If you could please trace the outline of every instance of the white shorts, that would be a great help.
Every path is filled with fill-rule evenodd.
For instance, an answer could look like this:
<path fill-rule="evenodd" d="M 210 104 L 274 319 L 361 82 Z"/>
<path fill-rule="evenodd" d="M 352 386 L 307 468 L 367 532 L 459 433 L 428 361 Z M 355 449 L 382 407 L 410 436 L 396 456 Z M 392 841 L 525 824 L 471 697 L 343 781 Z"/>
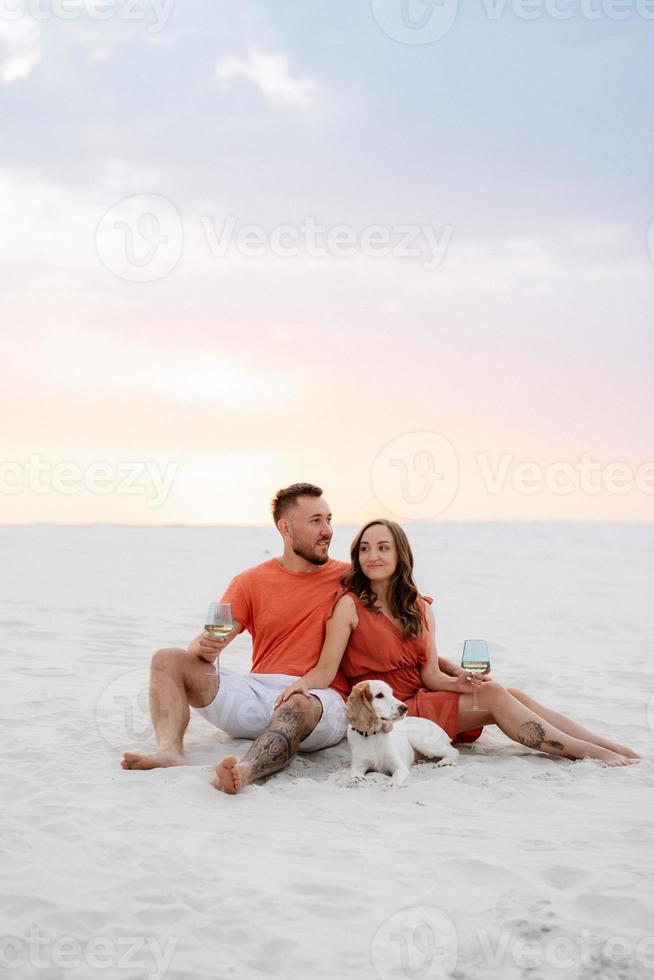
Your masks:
<path fill-rule="evenodd" d="M 275 703 L 280 693 L 298 678 L 291 675 L 250 673 L 245 675 L 221 670 L 219 689 L 213 702 L 206 706 L 194 709 L 213 725 L 235 738 L 255 739 L 262 733 L 271 721 Z M 345 737 L 347 730 L 344 699 L 332 688 L 310 690 L 320 700 L 323 710 L 318 724 L 300 745 L 300 751 L 315 751 L 337 744 Z"/>

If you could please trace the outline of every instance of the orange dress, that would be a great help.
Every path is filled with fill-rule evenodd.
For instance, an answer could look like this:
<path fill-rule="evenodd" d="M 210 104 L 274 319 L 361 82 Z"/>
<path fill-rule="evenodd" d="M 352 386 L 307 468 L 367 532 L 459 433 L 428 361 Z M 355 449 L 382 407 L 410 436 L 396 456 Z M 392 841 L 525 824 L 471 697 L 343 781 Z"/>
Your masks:
<path fill-rule="evenodd" d="M 426 718 L 442 727 L 453 742 L 474 742 L 482 732 L 481 727 L 456 734 L 459 696 L 456 692 L 427 690 L 423 685 L 420 671 L 428 659 L 429 629 L 425 612 L 427 603 L 433 602 L 429 597 L 422 597 L 423 634 L 412 640 L 404 639 L 399 629 L 385 615 L 375 613 L 365 606 L 355 594 L 344 590 L 342 594 L 349 594 L 356 604 L 358 626 L 352 633 L 340 666 L 341 671 L 352 685 L 365 680 L 378 679 L 388 683 L 398 699 L 404 701 L 409 708 L 408 715 Z"/>

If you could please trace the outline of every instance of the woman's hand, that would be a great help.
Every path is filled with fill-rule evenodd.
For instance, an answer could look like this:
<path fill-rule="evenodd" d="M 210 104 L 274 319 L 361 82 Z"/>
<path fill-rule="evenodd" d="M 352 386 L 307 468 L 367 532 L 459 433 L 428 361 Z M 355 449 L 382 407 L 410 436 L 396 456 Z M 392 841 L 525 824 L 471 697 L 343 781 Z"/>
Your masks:
<path fill-rule="evenodd" d="M 309 689 L 307 687 L 303 679 L 302 677 L 287 687 L 279 696 L 276 701 L 274 707 L 277 708 L 287 700 L 292 694 L 299 693 L 305 695 L 306 697 L 310 697 Z"/>
<path fill-rule="evenodd" d="M 481 676 L 469 671 L 461 670 L 461 673 L 455 678 L 454 691 L 461 693 L 470 693 L 477 687 L 481 686 L 488 675 Z"/>

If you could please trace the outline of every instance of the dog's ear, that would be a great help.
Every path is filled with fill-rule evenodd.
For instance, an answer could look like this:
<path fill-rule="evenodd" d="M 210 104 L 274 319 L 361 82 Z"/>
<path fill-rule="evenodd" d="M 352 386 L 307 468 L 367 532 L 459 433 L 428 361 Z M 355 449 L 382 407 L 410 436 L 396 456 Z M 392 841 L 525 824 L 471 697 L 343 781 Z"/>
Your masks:
<path fill-rule="evenodd" d="M 350 694 L 346 707 L 346 718 L 351 726 L 359 731 L 364 733 L 377 731 L 379 723 L 378 718 L 372 706 L 372 694 L 368 682 L 364 681 L 355 685 Z"/>

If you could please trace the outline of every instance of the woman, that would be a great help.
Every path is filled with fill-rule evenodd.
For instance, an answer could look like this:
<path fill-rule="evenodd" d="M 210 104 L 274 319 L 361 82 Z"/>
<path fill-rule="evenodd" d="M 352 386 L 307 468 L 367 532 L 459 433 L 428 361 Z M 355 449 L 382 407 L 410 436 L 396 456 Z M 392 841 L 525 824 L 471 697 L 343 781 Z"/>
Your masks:
<path fill-rule="evenodd" d="M 315 667 L 283 692 L 279 704 L 293 693 L 329 686 L 339 666 L 352 685 L 365 679 L 385 679 L 409 708 L 408 714 L 428 718 L 440 725 L 453 741 L 475 741 L 484 725 L 495 724 L 514 742 L 557 756 L 576 759 L 591 757 L 609 766 L 630 765 L 639 758 L 632 750 L 595 734 L 516 689 L 508 688 L 489 678 L 481 678 L 462 671 L 454 678 L 441 672 L 435 642 L 435 622 L 430 600 L 420 596 L 413 580 L 413 558 L 409 542 L 401 526 L 381 518 L 364 526 L 351 545 L 351 566 L 342 579 L 344 590 L 336 601 L 326 627 L 326 635 L 320 658 Z M 475 687 L 479 711 L 472 710 Z"/>

